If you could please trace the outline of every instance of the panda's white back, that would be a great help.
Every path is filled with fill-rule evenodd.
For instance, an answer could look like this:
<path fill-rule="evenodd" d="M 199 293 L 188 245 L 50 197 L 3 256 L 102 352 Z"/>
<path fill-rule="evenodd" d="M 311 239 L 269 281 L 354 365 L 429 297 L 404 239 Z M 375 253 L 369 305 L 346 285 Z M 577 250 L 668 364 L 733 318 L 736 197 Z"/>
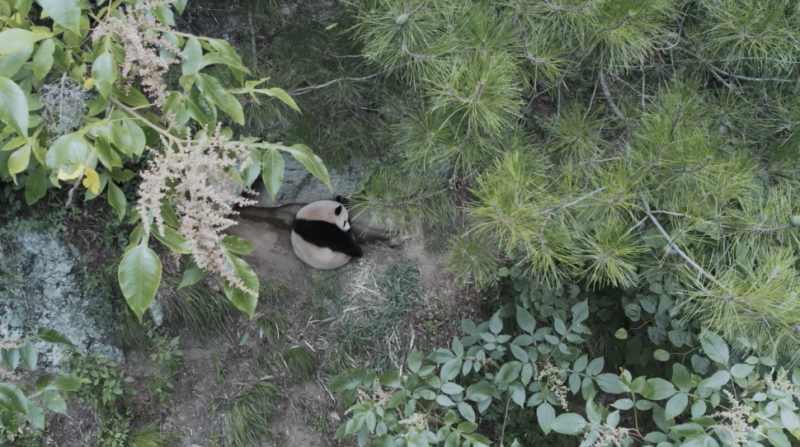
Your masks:
<path fill-rule="evenodd" d="M 292 230 L 291 239 L 292 245 L 295 253 L 302 261 L 314 268 L 322 270 L 332 270 L 343 266 L 349 262 L 351 257 L 346 254 L 340 252 L 336 252 L 328 248 L 319 247 L 306 241 Z"/>

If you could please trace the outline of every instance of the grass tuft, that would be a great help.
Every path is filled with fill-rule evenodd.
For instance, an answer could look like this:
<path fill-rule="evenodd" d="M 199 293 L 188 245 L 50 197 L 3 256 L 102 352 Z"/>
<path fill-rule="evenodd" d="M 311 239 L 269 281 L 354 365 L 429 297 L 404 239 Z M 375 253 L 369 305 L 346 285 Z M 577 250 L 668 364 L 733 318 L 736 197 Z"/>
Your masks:
<path fill-rule="evenodd" d="M 277 407 L 282 389 L 279 385 L 266 381 L 257 383 L 251 388 L 230 399 L 219 400 L 215 399 L 211 406 L 211 413 L 225 412 L 224 432 L 227 437 L 229 447 L 244 447 L 254 445 L 260 445 L 264 439 L 271 440 L 276 439 L 277 435 L 269 426 L 269 422 L 277 412 Z"/>
<path fill-rule="evenodd" d="M 282 355 L 291 377 L 295 382 L 301 382 L 307 380 L 317 367 L 317 357 L 315 353 L 308 348 L 303 346 L 286 349 Z"/>
<path fill-rule="evenodd" d="M 262 315 L 255 318 L 253 323 L 256 330 L 258 331 L 259 337 L 268 340 L 276 338 L 280 338 L 286 331 L 287 324 L 285 319 L 280 315 Z"/>
<path fill-rule="evenodd" d="M 169 447 L 175 445 L 179 439 L 178 435 L 174 433 L 164 434 L 160 433 L 157 425 L 148 425 L 148 426 L 134 430 L 130 433 L 127 445 L 129 447 Z"/>
<path fill-rule="evenodd" d="M 162 301 L 166 321 L 171 325 L 177 325 L 185 327 L 203 342 L 210 335 L 222 332 L 233 326 L 240 313 L 222 293 L 213 293 L 198 283 L 181 289 L 177 289 L 171 297 Z"/>

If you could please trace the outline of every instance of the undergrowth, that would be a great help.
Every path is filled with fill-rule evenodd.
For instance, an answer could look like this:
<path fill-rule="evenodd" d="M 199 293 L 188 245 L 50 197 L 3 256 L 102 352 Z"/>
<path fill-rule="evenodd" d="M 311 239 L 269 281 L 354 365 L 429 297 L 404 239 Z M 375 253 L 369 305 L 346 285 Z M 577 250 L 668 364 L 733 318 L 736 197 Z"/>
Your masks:
<path fill-rule="evenodd" d="M 171 327 L 185 327 L 204 344 L 209 336 L 225 332 L 233 326 L 240 313 L 223 294 L 210 291 L 200 283 L 175 290 L 167 299 L 161 300 L 164 311 L 165 323 Z"/>
<path fill-rule="evenodd" d="M 209 410 L 210 416 L 224 411 L 224 432 L 228 441 L 227 445 L 231 447 L 244 447 L 259 444 L 264 439 L 273 440 L 277 438 L 277 434 L 268 426 L 270 421 L 277 413 L 277 407 L 282 389 L 280 385 L 267 381 L 261 381 L 231 399 L 214 399 Z"/>

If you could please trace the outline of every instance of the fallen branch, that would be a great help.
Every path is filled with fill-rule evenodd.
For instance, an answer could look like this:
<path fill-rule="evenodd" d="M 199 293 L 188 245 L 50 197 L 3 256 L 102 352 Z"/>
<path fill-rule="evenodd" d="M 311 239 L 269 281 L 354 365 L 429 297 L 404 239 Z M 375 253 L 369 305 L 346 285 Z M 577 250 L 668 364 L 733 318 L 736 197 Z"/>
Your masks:
<path fill-rule="evenodd" d="M 68 208 L 71 204 L 73 200 L 73 196 L 76 189 L 80 186 L 85 174 L 85 169 L 86 168 L 82 169 L 80 174 L 75 183 L 68 193 L 68 197 L 67 201 L 64 208 Z"/>
<path fill-rule="evenodd" d="M 543 214 L 548 213 L 552 213 L 559 210 L 576 204 L 604 190 L 604 186 L 600 188 L 585 195 L 573 201 L 569 202 L 562 203 L 562 204 L 533 214 L 531 217 L 534 217 Z"/>
<path fill-rule="evenodd" d="M 627 118 L 618 107 L 614 101 L 611 95 L 607 85 L 604 73 L 601 70 L 598 74 L 598 79 L 600 83 L 604 96 L 605 96 L 610 107 L 616 116 L 624 122 L 626 123 L 626 143 L 630 146 L 631 138 L 631 128 L 630 123 Z"/>

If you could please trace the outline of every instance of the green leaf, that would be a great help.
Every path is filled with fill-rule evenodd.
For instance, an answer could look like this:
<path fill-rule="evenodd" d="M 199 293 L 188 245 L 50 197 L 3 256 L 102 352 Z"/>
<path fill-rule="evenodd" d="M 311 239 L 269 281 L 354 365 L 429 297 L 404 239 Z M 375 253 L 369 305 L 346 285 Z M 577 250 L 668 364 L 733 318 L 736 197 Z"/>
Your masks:
<path fill-rule="evenodd" d="M 49 409 L 54 412 L 61 414 L 66 414 L 66 402 L 60 395 L 55 392 L 51 391 L 44 391 L 41 396 L 42 403 Z"/>
<path fill-rule="evenodd" d="M 8 125 L 13 129 L 21 136 L 27 136 L 28 123 L 29 123 L 27 100 L 24 93 L 16 83 L 9 79 L 4 77 L 0 77 L 0 121 Z M 4 31 L 1 35 L 10 31 Z M 2 42 L 0 48 L 3 48 Z"/>
<path fill-rule="evenodd" d="M 572 435 L 580 433 L 586 427 L 586 422 L 582 416 L 574 413 L 567 413 L 557 416 L 549 426 L 549 428 L 558 433 Z"/>
<path fill-rule="evenodd" d="M 574 325 L 578 324 L 587 319 L 589 315 L 588 300 L 586 300 L 575 304 L 572 308 L 572 314 L 573 318 L 572 323 Z"/>
<path fill-rule="evenodd" d="M 124 218 L 127 207 L 127 200 L 122 190 L 111 181 L 108 181 L 108 202 L 116 212 L 121 223 Z"/>
<path fill-rule="evenodd" d="M 217 79 L 204 73 L 198 73 L 196 78 L 200 80 L 197 84 L 199 90 L 207 100 L 217 105 L 231 117 L 238 124 L 244 124 L 244 116 L 242 107 L 238 100 L 224 89 Z"/>
<path fill-rule="evenodd" d="M 656 360 L 661 361 L 668 361 L 669 359 L 669 353 L 666 351 L 662 349 L 658 349 L 654 351 L 653 356 Z"/>
<path fill-rule="evenodd" d="M 665 407 L 665 416 L 667 420 L 674 418 L 682 414 L 688 405 L 688 397 L 685 393 L 676 394 L 669 399 Z"/>
<path fill-rule="evenodd" d="M 19 363 L 20 357 L 19 348 L 11 348 L 0 351 L 2 354 L 2 359 L 6 366 L 10 371 L 14 371 L 17 367 Z"/>
<path fill-rule="evenodd" d="M 195 284 L 201 280 L 206 276 L 206 272 L 199 268 L 193 259 L 187 264 L 181 283 L 178 285 L 178 289 L 190 286 Z"/>
<path fill-rule="evenodd" d="M 34 46 L 31 44 L 17 51 L 0 56 L 0 77 L 4 77 L 11 78 L 16 80 L 18 72 L 27 62 L 33 52 Z M 24 90 L 29 91 L 29 89 L 25 89 Z"/>
<path fill-rule="evenodd" d="M 121 159 L 117 152 L 113 150 L 106 138 L 101 136 L 95 140 L 95 149 L 99 159 L 106 168 L 110 170 L 114 168 L 121 168 L 123 164 Z"/>
<path fill-rule="evenodd" d="M 46 342 L 56 344 L 61 344 L 70 346 L 74 346 L 67 336 L 56 330 L 44 327 L 39 327 L 37 330 L 36 338 L 40 339 Z"/>
<path fill-rule="evenodd" d="M 466 394 L 466 398 L 475 402 L 482 402 L 492 397 L 494 393 L 494 387 L 486 382 L 481 382 L 468 386 Z"/>
<path fill-rule="evenodd" d="M 44 413 L 42 409 L 32 401 L 28 400 L 27 403 L 27 418 L 30 423 L 35 427 L 43 431 L 45 424 Z"/>
<path fill-rule="evenodd" d="M 16 174 L 20 173 L 26 170 L 30 162 L 31 148 L 31 144 L 29 143 L 24 145 L 19 149 L 13 152 L 9 158 L 7 165 L 9 173 L 16 184 Z"/>
<path fill-rule="evenodd" d="M 700 338 L 701 344 L 706 355 L 712 360 L 720 364 L 727 366 L 729 359 L 729 350 L 728 346 L 722 338 L 718 335 L 707 330 Z"/>
<path fill-rule="evenodd" d="M 436 402 L 440 405 L 444 407 L 450 407 L 456 404 L 447 396 L 442 394 L 436 397 Z"/>
<path fill-rule="evenodd" d="M 188 0 L 176 0 L 173 4 L 173 5 L 181 16 L 183 13 L 187 4 Z"/>
<path fill-rule="evenodd" d="M 660 378 L 647 379 L 647 389 L 642 394 L 647 398 L 653 400 L 660 400 L 665 399 L 675 394 L 676 392 L 675 388 L 672 383 Z"/>
<path fill-rule="evenodd" d="M 30 206 L 35 203 L 46 194 L 49 184 L 47 177 L 46 168 L 40 164 L 31 174 L 25 182 L 25 194 L 26 204 Z"/>
<path fill-rule="evenodd" d="M 407 362 L 409 369 L 412 373 L 416 373 L 419 371 L 423 357 L 421 353 L 415 349 L 408 354 Z"/>
<path fill-rule="evenodd" d="M 0 55 L 5 54 L 13 53 L 18 51 L 41 40 L 48 38 L 48 35 L 36 33 L 19 28 L 15 28 L 0 32 Z"/>
<path fill-rule="evenodd" d="M 516 316 L 519 327 L 524 331 L 529 333 L 533 333 L 535 329 L 536 325 L 535 318 L 527 310 L 520 306 L 517 306 Z"/>
<path fill-rule="evenodd" d="M 624 389 L 619 385 L 619 376 L 609 373 L 604 373 L 606 374 L 601 374 L 596 377 L 597 384 L 602 390 L 608 393 L 617 394 L 623 393 Z"/>
<path fill-rule="evenodd" d="M 0 383 L 0 408 L 4 408 L 12 412 L 18 413 L 27 416 L 28 412 L 27 400 L 20 389 L 8 383 Z"/>
<path fill-rule="evenodd" d="M 21 18 L 25 19 L 27 17 L 33 3 L 33 0 L 17 0 L 16 8 L 19 13 Z"/>
<path fill-rule="evenodd" d="M 332 191 L 327 168 L 323 164 L 321 159 L 316 155 L 306 146 L 300 144 L 296 144 L 288 148 L 283 148 L 283 150 L 288 152 L 298 161 L 305 166 L 308 171 L 318 179 L 322 181 Z"/>
<path fill-rule="evenodd" d="M 258 295 L 252 295 L 234 286 L 225 279 L 224 286 L 224 290 L 227 297 L 238 309 L 244 312 L 252 319 L 258 300 Z M 241 259 L 226 252 L 229 268 L 233 270 L 234 275 L 242 281 L 244 286 L 257 294 L 259 290 L 259 279 L 248 263 Z"/>
<path fill-rule="evenodd" d="M 713 375 L 709 378 L 705 385 L 705 386 L 716 389 L 721 387 L 725 385 L 729 381 L 731 376 L 729 372 L 725 371 L 718 371 Z"/>
<path fill-rule="evenodd" d="M 266 189 L 273 201 L 283 181 L 284 171 L 284 161 L 282 156 L 278 151 L 273 148 L 269 148 L 262 154 L 262 176 Z"/>
<path fill-rule="evenodd" d="M 85 382 L 80 379 L 73 374 L 67 375 L 62 375 L 58 377 L 49 384 L 47 388 L 48 390 L 71 391 L 75 391 L 80 388 L 81 384 Z"/>
<path fill-rule="evenodd" d="M 602 372 L 604 364 L 604 357 L 598 357 L 590 362 L 586 369 L 586 374 L 590 376 L 594 376 Z"/>
<path fill-rule="evenodd" d="M 129 306 L 141 323 L 144 312 L 151 304 L 155 296 L 161 281 L 162 265 L 155 252 L 145 245 L 139 245 L 126 252 L 118 268 L 118 277 L 121 290 Z"/>
<path fill-rule="evenodd" d="M 213 129 L 216 124 L 217 119 L 216 108 L 213 103 L 211 103 L 204 98 L 196 91 L 192 91 L 186 98 L 186 104 L 189 115 L 203 127 L 208 127 Z"/>
<path fill-rule="evenodd" d="M 786 436 L 781 429 L 769 429 L 768 432 L 768 438 L 771 444 L 776 447 L 790 447 L 791 444 Z"/>
<path fill-rule="evenodd" d="M 113 95 L 127 106 L 134 107 L 145 107 L 150 105 L 146 97 L 137 89 L 132 87 L 126 91 L 125 89 L 116 87 L 116 82 L 113 88 Z"/>
<path fill-rule="evenodd" d="M 440 375 L 442 381 L 446 382 L 454 379 L 459 373 L 462 363 L 461 358 L 454 358 L 454 359 L 447 361 L 442 367 Z"/>
<path fill-rule="evenodd" d="M 476 415 L 471 405 L 465 402 L 460 402 L 457 407 L 459 412 L 464 419 L 471 422 L 475 422 Z"/>
<path fill-rule="evenodd" d="M 33 62 L 33 72 L 36 82 L 43 80 L 50 71 L 54 60 L 53 55 L 55 48 L 55 44 L 52 39 L 47 39 L 40 44 L 34 53 Z"/>
<path fill-rule="evenodd" d="M 620 399 L 610 405 L 616 408 L 622 410 L 627 410 L 631 409 L 634 405 L 634 403 L 631 399 L 626 398 Z"/>
<path fill-rule="evenodd" d="M 203 58 L 203 50 L 197 38 L 192 37 L 187 40 L 183 50 L 185 56 L 182 61 L 182 75 L 188 75 L 198 71 Z"/>
<path fill-rule="evenodd" d="M 545 434 L 548 434 L 551 430 L 550 424 L 552 424 L 556 417 L 554 408 L 548 402 L 544 402 L 538 407 L 536 412 L 538 424 Z"/>
<path fill-rule="evenodd" d="M 296 103 L 293 99 L 288 93 L 283 90 L 279 88 L 270 88 L 265 90 L 276 97 L 283 102 L 295 110 L 300 112 L 300 110 Z"/>
<path fill-rule="evenodd" d="M 58 24 L 76 33 L 80 33 L 80 11 L 79 0 L 37 0 L 47 14 Z"/>
<path fill-rule="evenodd" d="M 246 255 L 252 253 L 256 246 L 245 239 L 230 235 L 226 235 L 222 240 L 222 245 L 232 252 L 238 254 Z"/>
<path fill-rule="evenodd" d="M 37 351 L 34 345 L 30 340 L 26 340 L 23 346 L 19 348 L 19 352 L 21 356 L 22 363 L 25 368 L 30 371 L 35 371 L 37 364 Z"/>
<path fill-rule="evenodd" d="M 256 148 L 250 147 L 249 150 L 252 163 L 247 166 L 242 172 L 243 180 L 245 184 L 248 188 L 252 187 L 253 183 L 257 180 L 258 176 L 262 173 L 262 164 L 261 155 L 260 151 Z"/>
<path fill-rule="evenodd" d="M 754 365 L 740 364 L 735 364 L 731 369 L 731 375 L 736 378 L 746 378 L 754 369 Z"/>
<path fill-rule="evenodd" d="M 626 330 L 624 328 L 620 328 L 615 332 L 614 336 L 619 339 L 627 339 L 628 335 Z"/>
<path fill-rule="evenodd" d="M 705 413 L 706 409 L 706 405 L 705 401 L 701 400 L 699 400 L 693 404 L 691 408 L 691 414 L 693 418 L 697 418 L 703 416 Z"/>
<path fill-rule="evenodd" d="M 46 154 L 46 162 L 48 167 L 54 170 L 62 170 L 66 173 L 74 173 L 81 165 L 85 164 L 91 153 L 91 148 L 85 138 L 80 133 L 70 133 L 57 138 Z"/>
<path fill-rule="evenodd" d="M 151 228 L 151 234 L 157 239 L 174 252 L 182 254 L 190 254 L 190 249 L 188 243 L 182 235 L 172 228 L 165 225 L 163 229 L 165 233 L 162 235 L 158 227 L 154 224 Z"/>
<path fill-rule="evenodd" d="M 672 368 L 673 368 L 673 374 L 672 379 L 673 383 L 677 386 L 679 390 L 686 392 L 690 391 L 694 386 L 689 372 L 687 368 L 681 364 L 675 363 Z"/>
<path fill-rule="evenodd" d="M 554 321 L 554 328 L 557 333 L 561 335 L 565 335 L 567 331 L 567 329 L 565 323 L 559 318 L 555 318 Z"/>
<path fill-rule="evenodd" d="M 495 383 L 508 383 L 516 380 L 520 373 L 522 368 L 522 363 L 515 361 L 504 363 L 500 370 L 497 374 L 494 379 Z"/>
<path fill-rule="evenodd" d="M 117 77 L 117 67 L 113 57 L 109 51 L 107 51 L 95 59 L 92 65 L 92 76 L 95 80 L 95 84 L 102 97 L 105 99 L 112 90 Z"/>

